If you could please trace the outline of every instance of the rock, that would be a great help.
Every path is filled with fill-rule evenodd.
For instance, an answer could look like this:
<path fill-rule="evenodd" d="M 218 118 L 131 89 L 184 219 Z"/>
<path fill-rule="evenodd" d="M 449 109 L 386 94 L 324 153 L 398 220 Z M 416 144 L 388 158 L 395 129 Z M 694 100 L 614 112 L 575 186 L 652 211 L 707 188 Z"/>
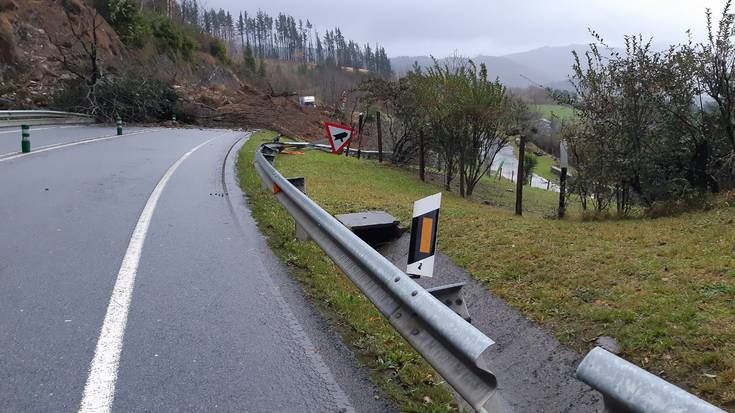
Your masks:
<path fill-rule="evenodd" d="M 0 12 L 2 12 L 13 11 L 17 9 L 17 5 L 15 4 L 14 0 L 0 0 Z"/>
<path fill-rule="evenodd" d="M 12 26 L 8 20 L 4 17 L 0 16 L 0 60 L 7 64 L 14 65 L 18 60 L 18 51 L 16 47 L 17 42 L 15 38 Z"/>
<path fill-rule="evenodd" d="M 604 349 L 616 355 L 620 354 L 621 350 L 620 346 L 616 339 L 612 337 L 608 336 L 601 336 L 596 340 L 595 345 Z"/>

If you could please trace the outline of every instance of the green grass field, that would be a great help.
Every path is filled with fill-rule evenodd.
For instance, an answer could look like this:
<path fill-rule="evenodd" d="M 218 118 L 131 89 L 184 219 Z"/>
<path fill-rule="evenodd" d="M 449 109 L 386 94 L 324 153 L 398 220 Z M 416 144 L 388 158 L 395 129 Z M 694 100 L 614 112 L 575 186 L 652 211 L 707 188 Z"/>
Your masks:
<path fill-rule="evenodd" d="M 537 105 L 531 105 L 530 109 L 539 113 L 546 119 L 551 119 L 552 116 L 556 116 L 563 120 L 566 119 L 572 119 L 576 117 L 574 109 L 568 106 L 556 104 L 539 104 Z"/>
<path fill-rule="evenodd" d="M 666 218 L 599 221 L 588 222 L 574 218 L 562 221 L 544 218 L 544 211 L 553 211 L 557 196 L 527 191 L 528 201 L 537 211 L 521 218 L 513 215 L 505 204 L 509 194 L 503 180 L 495 187 L 487 184 L 477 196 L 498 207 L 461 199 L 453 193 L 444 193 L 438 248 L 503 299 L 582 354 L 590 349 L 597 336 L 614 336 L 621 344 L 623 357 L 719 405 L 735 410 L 735 206 L 735 197 L 721 199 L 717 208 L 707 212 L 694 212 Z M 322 255 L 312 243 L 305 251 L 293 238 L 292 222 L 282 226 L 283 210 L 273 207 L 272 197 L 259 186 L 250 165 L 256 137 L 244 147 L 240 160 L 241 178 L 256 217 L 275 250 L 292 267 L 309 292 L 341 328 L 346 341 L 363 352 L 360 358 L 375 371 L 374 376 L 393 398 L 415 410 L 453 408 L 428 368 L 395 336 L 370 306 Z M 413 201 L 439 191 L 439 186 L 420 182 L 413 171 L 313 151 L 302 155 L 280 155 L 275 165 L 286 176 L 305 176 L 310 197 L 332 214 L 373 209 L 385 210 L 408 224 Z M 386 378 L 386 369 L 397 369 L 400 379 Z M 424 394 L 430 394 L 431 405 L 422 402 Z M 422 376 L 431 375 L 428 387 Z"/>

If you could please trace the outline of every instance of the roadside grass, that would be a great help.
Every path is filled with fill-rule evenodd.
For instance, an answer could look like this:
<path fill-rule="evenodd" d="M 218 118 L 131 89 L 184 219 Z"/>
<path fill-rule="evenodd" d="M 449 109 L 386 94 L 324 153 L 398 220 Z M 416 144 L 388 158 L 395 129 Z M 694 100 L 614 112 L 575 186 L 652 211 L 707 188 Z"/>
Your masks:
<path fill-rule="evenodd" d="M 556 116 L 563 120 L 568 119 L 573 119 L 577 116 L 573 108 L 568 106 L 556 104 L 539 104 L 531 106 L 531 110 L 540 113 L 545 119 L 551 120 L 551 116 Z"/>
<path fill-rule="evenodd" d="M 438 248 L 499 296 L 556 335 L 558 339 L 584 354 L 599 336 L 612 336 L 619 341 L 625 358 L 721 406 L 735 410 L 735 206 L 735 196 L 723 197 L 718 207 L 706 212 L 692 212 L 666 218 L 598 221 L 543 219 L 545 208 L 552 210 L 557 194 L 526 190 L 526 205 L 537 203 L 539 210 L 520 219 L 503 206 L 513 194 L 483 184 L 483 190 L 501 209 L 458 198 L 454 193 L 444 192 Z M 314 151 L 303 155 L 281 155 L 276 162 L 284 176 L 305 176 L 310 197 L 332 214 L 374 209 L 386 211 L 409 223 L 413 201 L 441 190 L 437 185 L 420 182 L 412 172 L 370 161 L 341 157 Z M 367 355 L 365 363 L 380 370 L 381 340 L 401 349 L 399 354 L 412 354 L 384 325 L 382 320 L 369 321 L 375 312 L 337 272 L 310 243 L 305 251 L 293 238 L 292 222 L 278 223 L 284 216 L 267 195 L 257 191 L 250 193 L 256 215 L 279 255 L 286 257 L 312 295 L 334 312 L 350 343 L 360 343 Z M 256 139 L 251 140 L 240 156 L 244 190 L 251 192 L 257 185 L 249 164 Z M 418 379 L 423 373 L 411 373 L 402 386 L 390 381 L 390 396 L 402 401 L 396 391 L 412 389 L 411 378 L 418 380 L 419 386 L 409 398 L 428 390 Z M 411 358 L 411 369 L 422 364 Z M 499 189 L 508 184 L 500 180 Z"/>
<path fill-rule="evenodd" d="M 318 307 L 323 317 L 334 326 L 362 363 L 369 368 L 372 380 L 381 387 L 385 394 L 396 402 L 402 412 L 432 412 L 436 413 L 461 411 L 449 390 L 444 386 L 441 378 L 400 336 L 342 272 L 326 256 L 315 243 L 298 241 L 294 235 L 294 222 L 278 203 L 270 192 L 262 188 L 260 180 L 252 166 L 253 156 L 258 144 L 274 137 L 276 133 L 258 132 L 245 144 L 239 154 L 237 166 L 241 186 L 248 198 L 253 214 L 261 231 L 267 236 L 269 245 L 277 256 L 285 262 L 294 276 L 303 286 L 306 293 Z M 318 181 L 309 179 L 306 184 L 309 191 L 321 192 Z M 276 159 L 276 166 L 287 165 L 291 158 L 286 154 Z M 310 171 L 310 175 L 334 172 L 333 168 L 320 170 L 316 167 Z M 351 192 L 349 188 L 332 181 L 342 191 Z M 287 169 L 280 169 L 287 176 L 296 176 Z M 342 208 L 349 209 L 349 202 Z"/>
<path fill-rule="evenodd" d="M 516 183 L 504 178 L 497 179 L 493 176 L 482 177 L 480 182 L 477 186 L 473 195 L 473 199 L 482 203 L 509 211 L 515 211 L 515 193 Z M 526 215 L 541 217 L 551 217 L 556 215 L 556 209 L 558 205 L 559 195 L 558 193 L 538 188 L 533 188 L 527 185 L 523 188 L 523 210 Z M 577 210 L 576 205 L 571 205 L 569 210 Z"/>

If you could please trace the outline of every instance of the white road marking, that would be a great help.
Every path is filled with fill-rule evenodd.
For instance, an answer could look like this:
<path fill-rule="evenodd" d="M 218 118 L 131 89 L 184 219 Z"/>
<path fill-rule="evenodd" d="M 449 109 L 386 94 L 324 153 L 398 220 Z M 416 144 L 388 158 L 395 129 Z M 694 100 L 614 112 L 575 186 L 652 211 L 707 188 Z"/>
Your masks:
<path fill-rule="evenodd" d="M 73 125 L 69 126 L 58 126 L 42 128 L 35 128 L 31 127 L 31 131 L 37 131 L 55 129 L 77 128 L 87 127 L 85 126 L 76 125 Z M 20 129 L 16 130 L 2 131 L 0 131 L 0 134 L 15 133 L 20 134 Z"/>
<path fill-rule="evenodd" d="M 121 135 L 112 135 L 101 137 L 85 139 L 78 141 L 41 146 L 28 153 L 14 152 L 12 153 L 0 154 L 0 162 L 16 159 L 53 150 L 76 146 L 83 144 L 103 141 L 118 138 L 137 135 L 149 132 L 153 132 L 160 131 L 160 129 L 152 129 L 150 130 L 146 130 L 138 131 Z"/>
<path fill-rule="evenodd" d="M 114 400 L 115 386 L 126 324 L 135 280 L 143 247 L 152 217 L 162 192 L 176 170 L 189 156 L 197 150 L 221 135 L 219 135 L 195 147 L 178 159 L 167 171 L 158 183 L 151 194 L 140 216 L 132 235 L 121 265 L 108 306 L 95 351 L 79 412 L 84 413 L 101 413 L 110 412 Z"/>

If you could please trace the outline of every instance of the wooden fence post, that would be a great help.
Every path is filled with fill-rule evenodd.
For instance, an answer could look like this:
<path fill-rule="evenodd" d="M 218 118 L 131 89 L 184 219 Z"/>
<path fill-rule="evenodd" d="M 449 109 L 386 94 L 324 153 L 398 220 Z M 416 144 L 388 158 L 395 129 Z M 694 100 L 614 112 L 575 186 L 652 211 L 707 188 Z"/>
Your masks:
<path fill-rule="evenodd" d="M 378 112 L 376 112 L 377 133 L 378 145 L 378 159 L 382 164 L 383 156 L 382 136 L 381 119 L 381 114 L 378 110 Z"/>
<path fill-rule="evenodd" d="M 520 137 L 519 148 L 519 154 L 517 175 L 516 188 L 516 195 L 515 214 L 522 217 L 522 197 L 524 182 L 524 171 L 525 153 L 525 149 L 526 139 L 525 134 L 522 133 Z"/>

